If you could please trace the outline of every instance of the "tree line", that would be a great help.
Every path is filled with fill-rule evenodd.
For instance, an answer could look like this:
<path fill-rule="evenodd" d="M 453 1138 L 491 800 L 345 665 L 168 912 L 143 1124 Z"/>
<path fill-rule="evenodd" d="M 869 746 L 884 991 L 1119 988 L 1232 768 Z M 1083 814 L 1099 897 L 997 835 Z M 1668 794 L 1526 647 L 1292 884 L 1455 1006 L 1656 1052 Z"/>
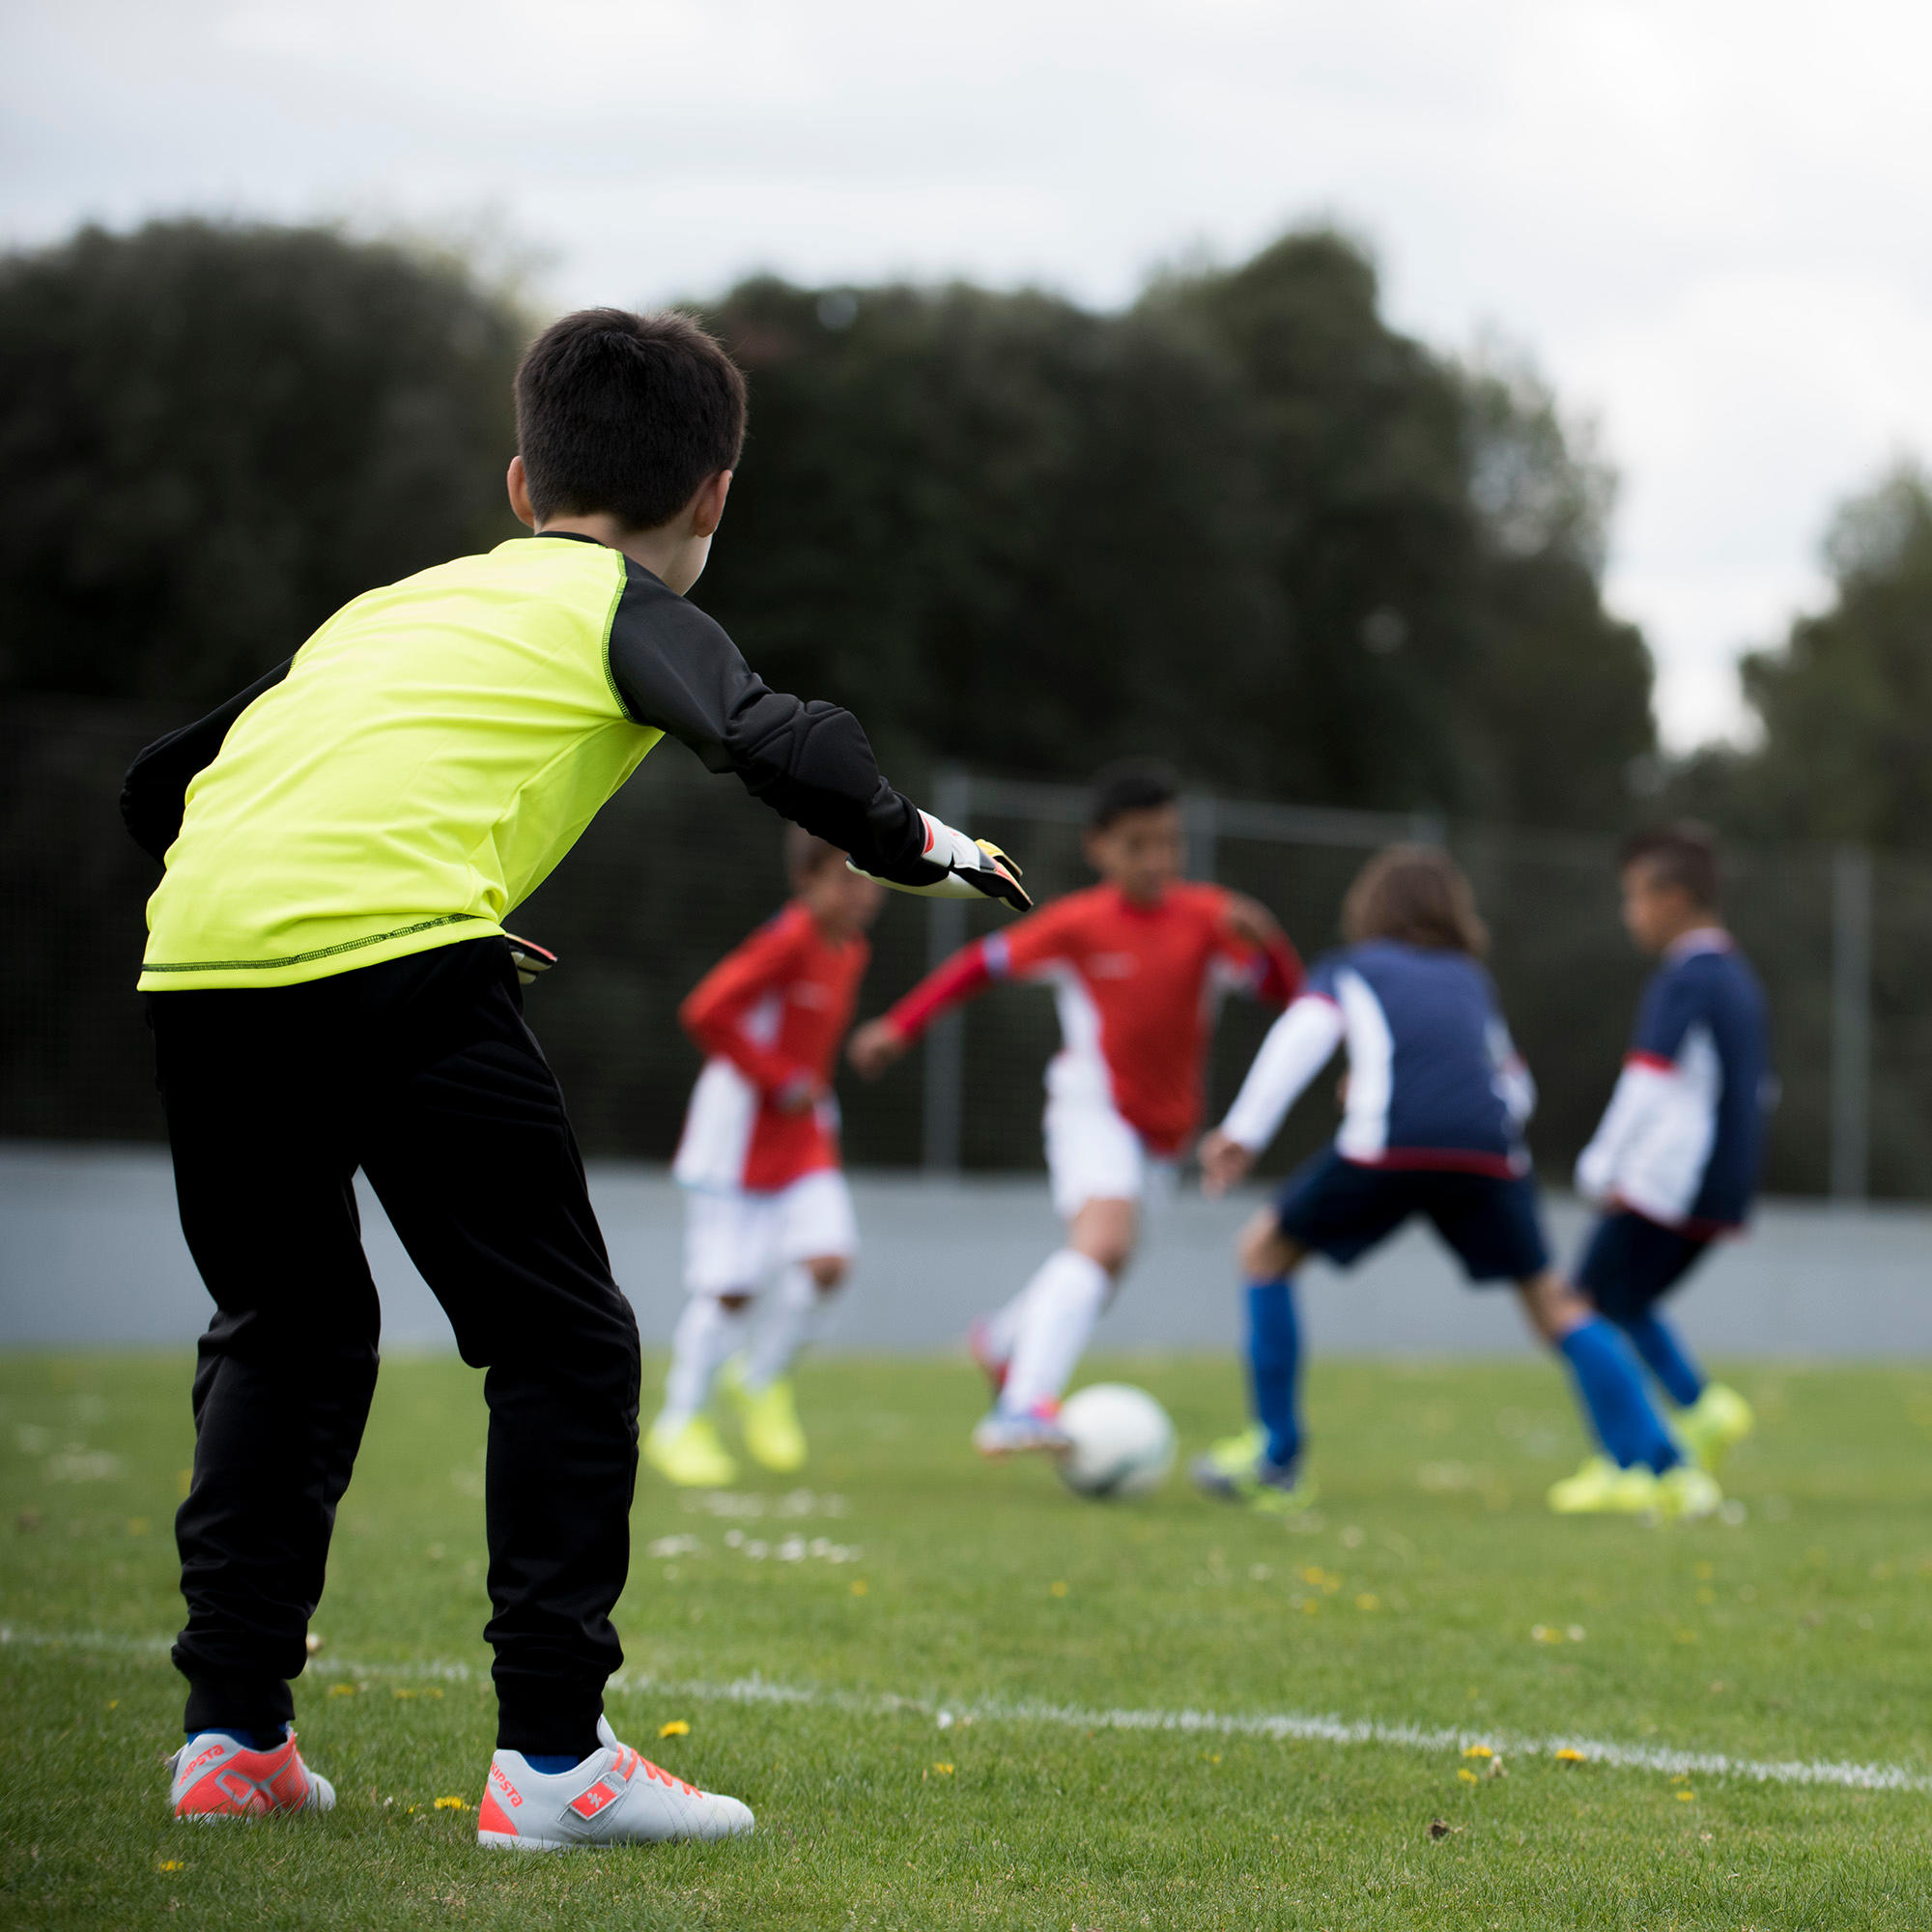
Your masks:
<path fill-rule="evenodd" d="M 1836 599 L 1743 667 L 1761 742 L 1685 760 L 1659 800 L 1650 657 L 1639 632 L 1605 608 L 1601 580 L 1613 476 L 1527 365 L 1450 357 L 1389 327 L 1371 260 L 1347 237 L 1320 227 L 1291 233 L 1241 265 L 1160 275 L 1126 311 L 1102 314 L 1040 292 L 896 286 L 810 289 L 761 276 L 721 295 L 705 313 L 751 372 L 753 427 L 723 540 L 698 594 L 772 681 L 853 704 L 909 782 L 940 757 L 1016 774 L 1078 778 L 1110 755 L 1157 750 L 1221 791 L 1545 826 L 1610 830 L 1662 805 L 1699 810 L 1744 835 L 1924 845 L 1932 831 L 1932 491 L 1908 467 L 1840 511 L 1827 542 Z M 319 229 L 182 220 L 76 237 L 0 264 L 0 690 L 152 699 L 186 714 L 245 683 L 360 588 L 514 533 L 498 480 L 512 441 L 508 378 L 536 319 L 459 257 Z"/>

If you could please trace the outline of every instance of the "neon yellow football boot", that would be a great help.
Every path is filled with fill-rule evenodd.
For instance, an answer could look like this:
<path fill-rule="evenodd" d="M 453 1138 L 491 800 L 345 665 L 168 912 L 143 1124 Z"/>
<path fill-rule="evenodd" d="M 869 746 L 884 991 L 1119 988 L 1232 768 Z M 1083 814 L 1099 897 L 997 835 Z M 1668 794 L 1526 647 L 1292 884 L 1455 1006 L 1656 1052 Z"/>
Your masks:
<path fill-rule="evenodd" d="M 1660 1511 L 1659 1477 L 1647 1467 L 1622 1468 L 1605 1456 L 1588 1457 L 1576 1473 L 1553 1484 L 1548 1493 L 1548 1508 L 1560 1515 L 1590 1514 L 1645 1515 Z"/>
<path fill-rule="evenodd" d="M 1717 1513 L 1723 1501 L 1721 1488 L 1709 1470 L 1695 1463 L 1684 1463 L 1673 1466 L 1656 1480 L 1656 1513 L 1662 1521 L 1689 1521 L 1701 1520 Z"/>
<path fill-rule="evenodd" d="M 788 1378 L 777 1378 L 760 1390 L 750 1390 L 744 1384 L 742 1364 L 735 1359 L 726 1363 L 720 1376 L 721 1387 L 736 1408 L 746 1447 L 751 1456 L 765 1468 L 776 1473 L 793 1473 L 805 1464 L 809 1451 L 797 1413 L 793 1385 Z"/>
<path fill-rule="evenodd" d="M 683 1488 L 721 1488 L 730 1485 L 737 1473 L 736 1462 L 725 1449 L 709 1415 L 698 1414 L 679 1427 L 666 1428 L 662 1421 L 653 1425 L 644 1443 L 644 1459 L 672 1484 Z"/>
<path fill-rule="evenodd" d="M 1714 1381 L 1707 1384 L 1698 1401 L 1674 1418 L 1676 1431 L 1703 1469 L 1717 1474 L 1730 1451 L 1754 1432 L 1755 1414 L 1749 1403 L 1732 1387 Z"/>
<path fill-rule="evenodd" d="M 1198 1465 L 1214 1470 L 1225 1476 L 1234 1477 L 1252 1471 L 1265 1450 L 1267 1439 L 1265 1428 L 1257 1422 L 1239 1434 L 1217 1439 L 1197 1461 Z"/>

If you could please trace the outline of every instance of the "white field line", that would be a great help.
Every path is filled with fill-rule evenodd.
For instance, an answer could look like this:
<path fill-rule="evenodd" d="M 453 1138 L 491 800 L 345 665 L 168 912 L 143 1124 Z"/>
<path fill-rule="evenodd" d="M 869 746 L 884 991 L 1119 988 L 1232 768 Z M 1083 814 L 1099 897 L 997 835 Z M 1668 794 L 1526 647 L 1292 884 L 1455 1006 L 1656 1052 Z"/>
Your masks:
<path fill-rule="evenodd" d="M 979 1721 L 1094 1731 L 1160 1732 L 1390 1747 L 1442 1755 L 1482 1744 L 1503 1758 L 1546 1756 L 1574 1749 L 1588 1763 L 1637 1771 L 1779 1784 L 1918 1793 L 1932 1792 L 1932 1775 L 1904 1766 L 1828 1759 L 1756 1760 L 1722 1753 L 1624 1744 L 1571 1733 L 1536 1738 L 1514 1733 L 1281 1713 L 1235 1714 L 1186 1709 L 1096 1709 L 1024 1699 L 981 1698 L 950 1701 L 918 1696 L 846 1691 L 810 1685 L 789 1685 L 754 1676 L 719 1683 L 663 1678 L 624 1670 L 610 1680 L 610 1691 L 623 1696 L 676 1696 L 698 1701 L 836 1710 L 857 1717 L 920 1716 L 947 1725 Z M 159 1661 L 169 1653 L 168 1639 L 128 1637 L 96 1631 L 54 1633 L 0 1625 L 0 1648 L 58 1649 Z M 307 1667 L 317 1674 L 354 1679 L 484 1682 L 488 1672 L 461 1662 L 433 1660 L 384 1664 L 318 1655 Z"/>

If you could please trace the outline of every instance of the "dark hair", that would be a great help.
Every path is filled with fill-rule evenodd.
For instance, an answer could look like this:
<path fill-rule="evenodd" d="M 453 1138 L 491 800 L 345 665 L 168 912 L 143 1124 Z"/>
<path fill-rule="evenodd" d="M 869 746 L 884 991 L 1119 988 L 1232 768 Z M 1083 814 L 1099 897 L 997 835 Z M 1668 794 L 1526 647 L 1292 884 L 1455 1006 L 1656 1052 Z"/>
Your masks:
<path fill-rule="evenodd" d="M 1707 827 L 1690 820 L 1639 830 L 1624 839 L 1618 853 L 1619 871 L 1640 863 L 1646 866 L 1655 884 L 1679 888 L 1699 909 L 1716 909 L 1719 898 L 1716 835 Z"/>
<path fill-rule="evenodd" d="M 514 379 L 518 440 L 532 507 L 540 523 L 556 516 L 611 514 L 629 531 L 658 527 L 675 516 L 708 476 L 738 464 L 746 428 L 746 392 L 744 377 L 722 345 L 690 317 L 674 311 L 644 315 L 604 307 L 572 313 L 552 324 L 526 349 Z"/>
<path fill-rule="evenodd" d="M 1149 759 L 1126 759 L 1106 766 L 1094 779 L 1088 822 L 1091 830 L 1103 831 L 1121 817 L 1133 811 L 1156 810 L 1175 804 L 1179 794 L 1179 778 L 1174 769 L 1162 761 Z"/>
<path fill-rule="evenodd" d="M 801 889 L 809 879 L 830 865 L 844 861 L 847 856 L 844 851 L 797 825 L 787 825 L 784 834 L 783 854 L 787 880 L 794 891 Z"/>
<path fill-rule="evenodd" d="M 1461 952 L 1479 958 L 1488 952 L 1490 935 L 1476 909 L 1473 892 L 1466 877 L 1447 853 L 1431 846 L 1400 844 L 1384 849 L 1369 862 L 1349 889 L 1342 910 L 1342 934 L 1350 945 L 1382 938 L 1428 949 Z"/>

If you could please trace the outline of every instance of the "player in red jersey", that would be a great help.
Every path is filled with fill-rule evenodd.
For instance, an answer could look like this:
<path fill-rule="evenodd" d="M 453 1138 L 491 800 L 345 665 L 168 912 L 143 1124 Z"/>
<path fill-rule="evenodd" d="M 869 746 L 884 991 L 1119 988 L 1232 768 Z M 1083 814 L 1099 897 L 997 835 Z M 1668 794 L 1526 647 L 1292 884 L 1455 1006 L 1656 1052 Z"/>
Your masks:
<path fill-rule="evenodd" d="M 1300 963 L 1276 922 L 1260 903 L 1218 887 L 1182 880 L 1182 830 L 1176 777 L 1163 766 L 1137 762 L 1112 768 L 1097 779 L 1085 850 L 1102 883 L 1065 897 L 962 950 L 852 1039 L 851 1058 L 862 1074 L 876 1078 L 943 1011 L 1003 979 L 1044 980 L 1057 989 L 1064 1046 L 1047 1067 L 1044 1128 L 1055 1206 L 1066 1228 L 1066 1240 L 1007 1305 L 974 1324 L 971 1346 L 994 1386 L 996 1405 L 974 1432 L 975 1446 L 987 1455 L 1065 1445 L 1055 1420 L 1058 1400 L 1135 1248 L 1146 1201 L 1164 1187 L 1198 1128 L 1204 1104 L 1204 1063 L 1218 993 L 1236 987 L 1283 1007 L 1300 985 Z"/>
<path fill-rule="evenodd" d="M 685 1000 L 679 1018 L 707 1057 L 690 1104 L 672 1174 L 687 1191 L 686 1279 L 690 1299 L 675 1332 L 664 1406 L 645 1441 L 647 1460 L 675 1484 L 714 1488 L 731 1481 L 736 1469 L 706 1410 L 714 1378 L 720 1378 L 738 1411 L 748 1451 L 766 1467 L 788 1472 L 804 1463 L 806 1447 L 787 1373 L 821 1301 L 842 1283 L 856 1246 L 856 1225 L 840 1161 L 832 1073 L 871 952 L 864 934 L 878 913 L 884 891 L 875 881 L 851 870 L 838 848 L 794 828 L 785 846 L 793 900 L 714 967 Z M 768 1287 L 770 1305 L 755 1336 L 751 1334 L 750 1305 Z"/>

